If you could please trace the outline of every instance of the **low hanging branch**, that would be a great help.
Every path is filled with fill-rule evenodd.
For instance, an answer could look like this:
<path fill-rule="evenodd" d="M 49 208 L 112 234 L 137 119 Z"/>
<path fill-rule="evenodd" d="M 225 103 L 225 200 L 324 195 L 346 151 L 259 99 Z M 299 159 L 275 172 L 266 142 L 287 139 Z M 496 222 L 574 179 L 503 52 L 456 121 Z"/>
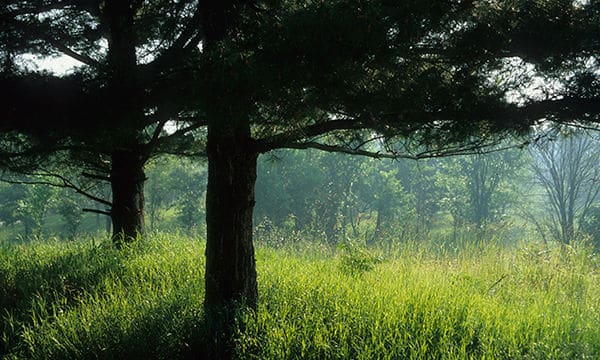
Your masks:
<path fill-rule="evenodd" d="M 379 159 L 386 158 L 390 159 L 405 158 L 417 159 L 416 157 L 408 155 L 395 155 L 390 153 L 369 151 L 360 149 L 347 147 L 340 145 L 335 145 L 325 144 L 317 142 L 304 142 L 302 143 L 292 143 L 281 146 L 280 148 L 297 149 L 316 149 L 328 152 L 333 152 L 350 154 L 355 155 L 360 155 Z"/>
<path fill-rule="evenodd" d="M 113 214 L 109 211 L 101 210 L 97 209 L 87 208 L 83 208 L 82 211 L 85 212 L 95 213 L 104 215 L 109 216 L 110 216 Z"/>
<path fill-rule="evenodd" d="M 513 144 L 503 146 L 499 146 L 498 141 L 483 142 L 479 141 L 457 146 L 434 149 L 412 154 L 408 152 L 402 153 L 392 149 L 383 149 L 383 151 L 374 151 L 362 149 L 362 145 L 369 143 L 369 141 L 364 142 L 360 145 L 355 147 L 338 144 L 327 144 L 314 141 L 291 143 L 283 145 L 279 148 L 296 149 L 315 149 L 323 151 L 365 156 L 378 159 L 406 159 L 415 160 L 432 158 L 464 155 L 487 154 L 510 149 L 518 148 L 522 148 L 533 142 L 537 142 L 542 137 L 538 136 L 536 138 Z"/>
<path fill-rule="evenodd" d="M 61 182 L 55 182 L 47 180 L 14 180 L 2 178 L 1 177 L 0 181 L 11 184 L 32 185 L 43 185 L 56 187 L 73 189 L 77 193 L 103 205 L 107 206 L 112 207 L 112 202 L 106 200 L 89 193 L 85 190 L 75 184 L 70 180 L 63 176 L 58 174 L 47 172 L 42 173 L 34 173 L 29 175 L 40 177 L 48 177 L 56 179 Z"/>

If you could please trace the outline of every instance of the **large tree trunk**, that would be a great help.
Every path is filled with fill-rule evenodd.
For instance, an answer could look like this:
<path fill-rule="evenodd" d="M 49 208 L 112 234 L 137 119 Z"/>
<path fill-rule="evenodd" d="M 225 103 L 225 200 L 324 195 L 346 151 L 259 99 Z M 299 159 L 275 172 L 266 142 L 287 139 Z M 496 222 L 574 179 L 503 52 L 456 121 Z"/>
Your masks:
<path fill-rule="evenodd" d="M 207 229 L 205 291 L 205 300 L 204 304 L 207 324 L 214 348 L 207 349 L 210 358 L 228 359 L 234 357 L 234 345 L 232 341 L 236 322 L 234 316 L 238 307 L 246 307 L 256 309 L 258 296 L 252 230 L 257 153 L 253 148 L 248 123 L 226 123 L 221 122 L 209 127 L 207 148 L 208 162 L 208 181 L 206 197 L 206 219 Z"/>
<path fill-rule="evenodd" d="M 143 234 L 145 230 L 144 213 L 144 185 L 145 179 L 143 158 L 134 151 L 122 150 L 116 150 L 112 155 L 111 183 L 112 191 L 112 204 L 111 215 L 113 226 L 113 241 L 118 245 L 125 241 L 130 241 Z"/>
<path fill-rule="evenodd" d="M 252 235 L 252 219 L 254 203 L 254 189 L 256 178 L 256 163 L 258 154 L 254 151 L 247 122 L 232 124 L 221 124 L 209 128 L 207 149 L 208 161 L 208 181 L 206 199 L 207 244 L 206 246 L 205 309 L 229 307 L 238 303 L 256 309 L 257 299 L 257 288 L 254 251 Z"/>

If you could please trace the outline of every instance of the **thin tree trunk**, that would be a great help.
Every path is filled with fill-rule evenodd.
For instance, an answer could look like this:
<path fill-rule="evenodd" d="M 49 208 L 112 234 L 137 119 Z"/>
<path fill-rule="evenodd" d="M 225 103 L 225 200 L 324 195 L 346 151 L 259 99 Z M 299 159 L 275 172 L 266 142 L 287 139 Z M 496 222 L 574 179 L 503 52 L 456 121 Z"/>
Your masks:
<path fill-rule="evenodd" d="M 373 234 L 369 237 L 367 238 L 366 243 L 367 246 L 374 246 L 376 242 L 379 238 L 380 237 L 381 225 L 381 212 L 379 208 L 375 211 L 377 211 L 375 228 L 374 227 Z"/>

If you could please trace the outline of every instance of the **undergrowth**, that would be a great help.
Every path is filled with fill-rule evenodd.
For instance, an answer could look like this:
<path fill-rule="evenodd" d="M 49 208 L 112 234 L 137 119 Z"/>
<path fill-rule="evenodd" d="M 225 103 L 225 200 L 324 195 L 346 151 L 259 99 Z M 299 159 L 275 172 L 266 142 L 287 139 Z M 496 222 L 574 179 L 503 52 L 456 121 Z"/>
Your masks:
<path fill-rule="evenodd" d="M 235 334 L 236 355 L 242 359 L 600 359 L 600 263 L 586 247 L 546 248 L 532 245 L 509 248 L 494 245 L 466 247 L 459 251 L 433 251 L 425 243 L 402 243 L 386 254 L 351 244 L 323 255 L 322 246 L 307 246 L 299 252 L 258 246 L 257 264 L 260 299 L 258 312 L 240 312 L 238 324 L 243 324 Z M 202 310 L 203 292 L 204 244 L 201 240 L 175 236 L 156 235 L 120 251 L 113 249 L 108 242 L 42 242 L 0 247 L 1 354 L 7 359 L 163 358 L 168 359 L 201 357 L 208 344 Z"/>

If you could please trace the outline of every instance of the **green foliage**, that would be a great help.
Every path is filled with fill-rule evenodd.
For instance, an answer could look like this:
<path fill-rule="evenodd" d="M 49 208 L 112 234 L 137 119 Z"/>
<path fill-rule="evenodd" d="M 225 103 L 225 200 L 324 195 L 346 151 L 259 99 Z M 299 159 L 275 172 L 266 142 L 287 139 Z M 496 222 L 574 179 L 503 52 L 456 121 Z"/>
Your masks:
<path fill-rule="evenodd" d="M 579 229 L 583 234 L 584 236 L 588 236 L 596 250 L 600 250 L 600 204 L 597 204 L 589 208 L 585 216 L 580 219 L 579 225 Z"/>
<path fill-rule="evenodd" d="M 40 237 L 45 237 L 57 235 L 62 238 L 74 239 L 80 234 L 96 234 L 105 227 L 98 214 L 92 215 L 83 213 L 82 208 L 95 208 L 98 204 L 75 193 L 72 189 L 56 187 L 44 184 L 16 184 L 0 183 L 0 228 L 5 235 L 0 241 L 31 240 Z M 21 181 L 39 181 L 44 182 L 44 177 L 27 179 L 22 177 Z M 98 186 L 88 186 L 89 191 L 97 190 Z"/>
<path fill-rule="evenodd" d="M 514 205 L 519 197 L 517 184 L 524 180 L 521 175 L 525 164 L 523 151 L 515 149 L 488 154 L 478 154 L 441 160 L 437 182 L 445 188 L 445 196 L 441 200 L 453 218 L 454 226 L 465 225 L 474 226 L 478 229 L 484 230 L 490 224 L 501 221 L 507 217 L 507 213 Z"/>
<path fill-rule="evenodd" d="M 25 195 L 17 201 L 15 211 L 14 217 L 24 225 L 24 235 L 26 238 L 39 237 L 41 233 L 42 226 L 48 211 L 52 206 L 55 201 L 55 189 L 48 186 L 38 185 L 32 185 L 23 187 Z"/>
<path fill-rule="evenodd" d="M 427 228 L 436 213 L 435 191 L 428 192 L 432 186 L 431 174 L 425 175 L 416 163 L 382 161 L 339 154 L 327 154 L 311 151 L 279 151 L 275 159 L 269 158 L 259 161 L 256 191 L 257 202 L 255 215 L 256 223 L 262 223 L 267 218 L 273 228 L 284 228 L 291 226 L 295 230 L 322 241 L 335 244 L 346 237 L 361 238 L 367 243 L 373 244 L 402 233 L 420 218 Z"/>
<path fill-rule="evenodd" d="M 203 228 L 204 199 L 207 177 L 207 169 L 204 163 L 188 161 L 166 156 L 155 160 L 149 165 L 146 172 L 149 178 L 145 187 L 145 193 L 147 201 L 147 211 L 150 222 L 150 227 L 155 230 L 162 230 L 172 228 L 184 229 L 191 233 L 200 233 Z"/>
<path fill-rule="evenodd" d="M 590 359 L 600 357 L 600 312 L 596 304 L 600 294 L 600 260 L 583 246 L 547 248 L 529 244 L 518 249 L 495 246 L 466 247 L 455 253 L 435 251 L 437 245 L 424 240 L 396 245 L 395 256 L 384 263 L 372 252 L 355 245 L 345 247 L 335 259 L 324 256 L 321 247 L 306 247 L 301 253 L 259 247 L 257 260 L 261 296 L 258 312 L 238 313 L 238 328 L 234 340 L 237 357 L 244 359 L 454 359 L 477 358 L 510 359 Z M 0 247 L 0 292 L 11 296 L 0 298 L 2 313 L 2 354 L 6 359 L 87 358 L 183 358 L 204 353 L 211 341 L 205 336 L 206 326 L 201 309 L 203 294 L 203 273 L 197 270 L 203 259 L 203 242 L 186 237 L 156 235 L 119 252 L 107 242 L 38 242 Z M 348 271 L 341 264 L 349 259 L 359 271 Z"/>
<path fill-rule="evenodd" d="M 68 239 L 75 239 L 81 227 L 84 215 L 78 198 L 71 192 L 67 192 L 63 197 L 57 199 L 56 210 L 62 217 L 64 225 L 64 231 Z"/>
<path fill-rule="evenodd" d="M 360 274 L 373 269 L 373 268 L 384 259 L 372 250 L 369 250 L 350 241 L 343 243 L 338 246 L 341 251 L 340 258 L 340 270 L 345 273 L 350 274 Z"/>

